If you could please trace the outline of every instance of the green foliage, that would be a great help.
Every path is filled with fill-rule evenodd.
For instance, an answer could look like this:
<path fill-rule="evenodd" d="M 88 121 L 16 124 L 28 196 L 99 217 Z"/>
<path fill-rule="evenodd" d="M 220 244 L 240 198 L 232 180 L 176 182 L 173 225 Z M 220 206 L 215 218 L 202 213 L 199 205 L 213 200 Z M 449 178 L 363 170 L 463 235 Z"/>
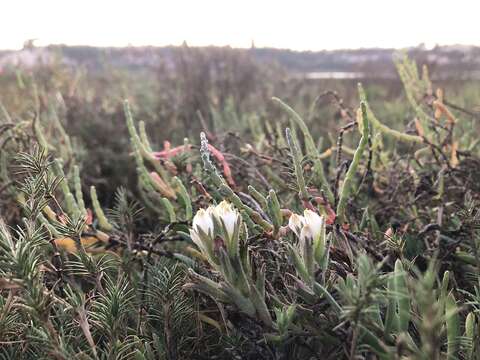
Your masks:
<path fill-rule="evenodd" d="M 318 94 L 323 85 L 291 79 L 288 83 L 244 58 L 241 63 L 227 51 L 209 54 L 184 47 L 171 74 L 135 74 L 105 70 L 103 82 L 79 70 L 71 84 L 68 70 L 61 67 L 12 75 L 0 115 L 0 324 L 0 358 L 51 359 L 202 359 L 211 358 L 280 359 L 341 358 L 420 359 L 479 359 L 480 241 L 478 124 L 469 119 L 471 112 L 444 99 L 442 88 L 436 91 L 425 67 L 421 77 L 414 62 L 406 57 L 397 64 L 404 96 L 388 98 L 394 91 L 381 84 L 359 85 L 357 94 L 343 100 L 338 93 L 356 93 L 354 83 L 338 84 L 339 90 Z M 468 105 L 478 101 L 478 93 L 471 90 L 458 100 Z"/>

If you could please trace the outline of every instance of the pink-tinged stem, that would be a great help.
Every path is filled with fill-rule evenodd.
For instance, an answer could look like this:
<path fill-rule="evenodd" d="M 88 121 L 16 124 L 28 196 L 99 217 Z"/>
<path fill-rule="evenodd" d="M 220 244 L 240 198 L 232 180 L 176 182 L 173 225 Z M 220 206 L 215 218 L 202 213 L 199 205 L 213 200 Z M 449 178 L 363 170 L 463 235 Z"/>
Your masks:
<path fill-rule="evenodd" d="M 160 176 L 155 172 L 151 172 L 150 175 L 156 186 L 155 186 L 158 191 L 165 197 L 174 199 L 176 198 L 175 193 L 170 187 L 170 186 L 166 184 Z"/>
<path fill-rule="evenodd" d="M 230 186 L 235 187 L 235 182 L 233 179 L 232 173 L 230 167 L 223 154 L 217 149 L 213 145 L 208 144 L 209 150 L 213 156 L 222 166 L 224 175 L 227 181 Z M 152 152 L 153 156 L 157 159 L 168 159 L 191 149 L 191 145 L 184 145 L 173 148 L 172 149 L 167 141 L 165 144 L 165 150 L 158 152 Z"/>
<path fill-rule="evenodd" d="M 227 161 L 225 159 L 224 155 L 218 150 L 214 147 L 208 143 L 208 147 L 213 156 L 222 164 L 225 177 L 227 181 L 230 186 L 234 187 L 236 186 L 232 176 L 231 170 L 229 166 Z"/>

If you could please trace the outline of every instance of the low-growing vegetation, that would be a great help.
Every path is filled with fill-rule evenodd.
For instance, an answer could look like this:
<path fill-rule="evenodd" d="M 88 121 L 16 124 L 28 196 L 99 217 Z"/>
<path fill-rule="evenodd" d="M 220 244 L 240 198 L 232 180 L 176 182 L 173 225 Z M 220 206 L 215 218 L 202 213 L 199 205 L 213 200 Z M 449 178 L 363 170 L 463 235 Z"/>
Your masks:
<path fill-rule="evenodd" d="M 106 69 L 97 75 L 55 64 L 28 71 L 6 71 L 1 75 L 0 146 L 0 357 L 6 359 L 479 359 L 480 349 L 480 184 L 479 119 L 474 108 L 480 97 L 472 82 L 432 84 L 426 67 L 420 68 L 404 54 L 394 58 L 400 82 L 385 83 L 368 80 L 358 86 L 349 81 L 314 82 L 291 78 L 279 67 L 262 67 L 246 56 L 239 57 L 225 49 L 212 53 L 186 48 L 180 52 L 175 70 L 162 68 L 146 73 Z"/>

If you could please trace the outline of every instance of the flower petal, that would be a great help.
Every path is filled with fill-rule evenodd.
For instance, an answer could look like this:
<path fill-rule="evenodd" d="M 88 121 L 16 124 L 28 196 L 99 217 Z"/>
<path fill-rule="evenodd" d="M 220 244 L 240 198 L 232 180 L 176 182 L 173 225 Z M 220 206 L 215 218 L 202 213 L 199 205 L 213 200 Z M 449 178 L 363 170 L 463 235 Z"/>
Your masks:
<path fill-rule="evenodd" d="M 234 209 L 232 204 L 224 200 L 214 208 L 213 213 L 219 223 L 223 223 L 227 232 L 227 234 L 230 238 L 233 236 L 238 219 L 239 215 L 238 210 Z"/>
<path fill-rule="evenodd" d="M 318 237 L 320 235 L 323 225 L 324 221 L 323 217 L 314 212 L 310 210 L 306 209 L 304 212 L 305 223 L 309 225 L 310 226 L 313 237 L 314 238 Z"/>
<path fill-rule="evenodd" d="M 210 236 L 213 236 L 213 232 L 214 226 L 213 221 L 211 215 L 212 211 L 209 207 L 207 210 L 203 209 L 198 210 L 196 214 L 193 219 L 192 226 L 194 230 L 196 230 L 200 229 L 206 234 Z"/>
<path fill-rule="evenodd" d="M 289 220 L 288 226 L 296 235 L 298 238 L 300 235 L 300 233 L 304 225 L 305 221 L 305 219 L 301 216 L 293 213 L 290 217 Z"/>

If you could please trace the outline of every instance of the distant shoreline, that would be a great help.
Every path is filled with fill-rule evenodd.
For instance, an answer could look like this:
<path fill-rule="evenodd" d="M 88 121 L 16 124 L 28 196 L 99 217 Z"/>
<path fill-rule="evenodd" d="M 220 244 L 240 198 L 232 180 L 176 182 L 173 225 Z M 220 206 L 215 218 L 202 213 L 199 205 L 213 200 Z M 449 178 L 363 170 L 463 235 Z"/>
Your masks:
<path fill-rule="evenodd" d="M 24 65 L 30 67 L 39 62 L 47 63 L 55 57 L 60 57 L 64 63 L 84 66 L 91 69 L 99 69 L 107 63 L 112 66 L 136 69 L 160 66 L 171 66 L 179 56 L 185 56 L 189 51 L 215 54 L 216 61 L 221 61 L 222 57 L 236 55 L 249 57 L 260 64 L 277 65 L 295 77 L 305 77 L 312 80 L 319 79 L 345 79 L 368 78 L 393 79 L 397 77 L 393 58 L 403 52 L 392 48 L 382 48 L 312 51 L 299 51 L 284 49 L 252 47 L 248 49 L 210 46 L 206 47 L 172 46 L 157 47 L 153 46 L 137 47 L 107 47 L 50 45 L 43 47 L 32 47 L 14 51 L 0 51 L 0 67 Z M 458 46 L 438 46 L 431 49 L 421 46 L 404 49 L 419 65 L 427 64 L 433 78 L 441 79 L 480 79 L 480 47 L 474 46 L 456 45 Z"/>

